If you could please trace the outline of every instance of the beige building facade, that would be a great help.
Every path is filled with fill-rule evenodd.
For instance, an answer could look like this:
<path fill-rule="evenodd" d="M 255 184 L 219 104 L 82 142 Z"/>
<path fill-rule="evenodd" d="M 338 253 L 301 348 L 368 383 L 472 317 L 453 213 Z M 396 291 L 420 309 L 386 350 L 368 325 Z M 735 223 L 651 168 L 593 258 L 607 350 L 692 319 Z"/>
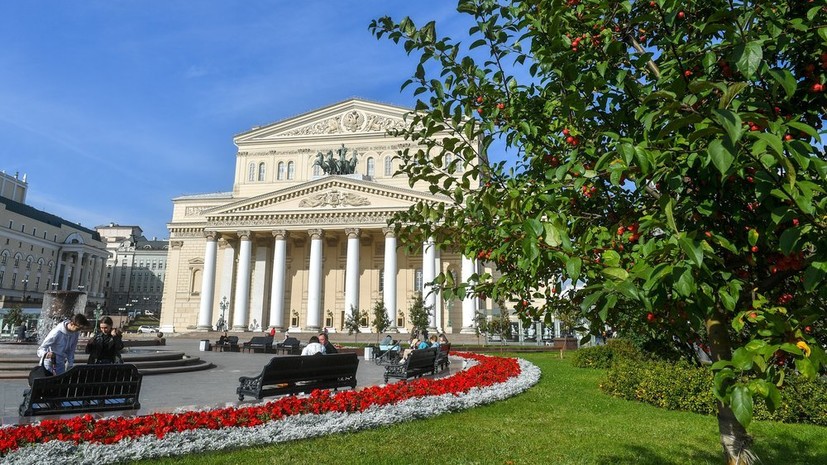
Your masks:
<path fill-rule="evenodd" d="M 369 332 L 372 306 L 378 301 L 384 302 L 393 331 L 407 332 L 410 325 L 407 314 L 416 292 L 423 292 L 427 304 L 433 306 L 432 328 L 451 333 L 472 333 L 475 310 L 490 304 L 474 298 L 446 301 L 426 285 L 441 271 L 467 280 L 480 265 L 452 250 L 438 250 L 431 242 L 409 255 L 387 225 L 394 212 L 404 211 L 419 201 L 444 202 L 418 186 L 410 187 L 407 177 L 396 175 L 398 150 L 416 147 L 409 141 L 388 135 L 388 130 L 405 126 L 403 115 L 411 110 L 355 98 L 276 123 L 254 128 L 233 138 L 238 149 L 232 191 L 184 196 L 173 199 L 173 217 L 168 225 L 170 237 L 160 325 L 163 332 L 212 331 L 221 318 L 232 331 L 265 330 L 272 327 L 280 331 L 339 331 L 353 310 L 365 310 L 370 315 L 361 321 Z M 316 162 L 319 157 L 355 163 L 354 174 L 327 174 Z"/>

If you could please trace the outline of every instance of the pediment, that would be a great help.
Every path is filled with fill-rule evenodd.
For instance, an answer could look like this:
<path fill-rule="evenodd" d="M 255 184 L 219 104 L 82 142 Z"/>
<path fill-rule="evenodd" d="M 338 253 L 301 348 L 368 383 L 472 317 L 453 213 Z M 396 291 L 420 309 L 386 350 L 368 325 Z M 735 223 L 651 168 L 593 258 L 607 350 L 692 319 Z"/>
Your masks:
<path fill-rule="evenodd" d="M 439 202 L 448 202 L 447 198 L 435 196 L 409 189 L 387 186 L 355 176 L 334 176 L 328 176 L 293 187 L 246 199 L 205 212 L 209 221 L 230 217 L 255 217 L 273 215 L 321 215 L 338 212 L 371 212 L 382 211 L 389 212 L 405 210 L 420 200 Z"/>
<path fill-rule="evenodd" d="M 356 134 L 385 134 L 388 130 L 401 129 L 406 126 L 403 116 L 412 110 L 406 108 L 358 99 L 351 99 L 301 115 L 250 130 L 235 137 L 234 142 L 238 145 L 247 143 L 280 140 L 291 138 L 338 136 Z"/>

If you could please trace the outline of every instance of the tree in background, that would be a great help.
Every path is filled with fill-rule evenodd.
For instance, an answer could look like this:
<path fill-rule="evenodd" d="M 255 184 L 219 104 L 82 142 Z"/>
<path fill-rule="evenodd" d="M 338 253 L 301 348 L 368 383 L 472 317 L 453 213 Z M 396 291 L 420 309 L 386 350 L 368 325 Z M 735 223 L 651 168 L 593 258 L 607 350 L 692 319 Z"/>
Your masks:
<path fill-rule="evenodd" d="M 382 300 L 377 300 L 373 307 L 373 319 L 371 324 L 376 331 L 378 341 L 382 333 L 391 326 L 391 322 L 387 314 L 387 310 Z"/>
<path fill-rule="evenodd" d="M 13 331 L 22 324 L 25 320 L 24 314 L 22 308 L 19 304 L 14 304 L 6 313 L 4 316 L 4 323 Z"/>
<path fill-rule="evenodd" d="M 430 315 L 433 310 L 433 306 L 426 306 L 421 293 L 417 292 L 414 296 L 408 311 L 408 315 L 409 321 L 412 326 L 412 334 L 421 335 L 426 331 L 429 325 Z"/>
<path fill-rule="evenodd" d="M 482 255 L 496 264 L 502 276 L 477 275 L 475 284 L 454 283 L 442 275 L 435 281 L 447 296 L 482 293 L 498 300 L 541 302 L 564 281 L 585 283 L 572 294 L 593 329 L 633 319 L 685 345 L 705 348 L 714 363 L 719 432 L 727 464 L 754 463 L 746 428 L 752 419 L 754 396 L 764 397 L 771 409 L 778 405 L 786 366 L 811 379 L 822 370 L 825 354 L 816 340 L 823 337 L 827 263 L 826 162 L 820 135 L 827 103 L 824 88 L 827 65 L 827 11 L 823 2 L 718 0 L 695 1 L 543 0 L 515 1 L 459 0 L 458 11 L 474 20 L 468 36 L 458 41 L 438 36 L 434 21 L 418 27 L 411 19 L 379 18 L 371 24 L 372 33 L 398 43 L 421 61 L 404 85 L 420 97 L 403 135 L 421 147 L 400 151 L 401 169 L 414 182 L 428 182 L 431 192 L 453 199 L 449 205 L 421 202 L 397 217 L 399 237 L 415 247 L 431 236 L 440 247 L 459 247 L 469 258 Z M 521 318 L 544 318 L 550 308 L 531 304 L 518 307 Z M 491 163 L 488 155 L 495 142 L 507 147 L 508 162 Z"/>
<path fill-rule="evenodd" d="M 363 310 L 358 310 L 351 306 L 351 311 L 346 317 L 344 324 L 344 328 L 348 331 L 348 335 L 356 334 L 355 338 L 355 342 L 358 342 L 358 335 L 361 331 L 361 321 L 363 318 L 367 318 L 367 312 Z"/>

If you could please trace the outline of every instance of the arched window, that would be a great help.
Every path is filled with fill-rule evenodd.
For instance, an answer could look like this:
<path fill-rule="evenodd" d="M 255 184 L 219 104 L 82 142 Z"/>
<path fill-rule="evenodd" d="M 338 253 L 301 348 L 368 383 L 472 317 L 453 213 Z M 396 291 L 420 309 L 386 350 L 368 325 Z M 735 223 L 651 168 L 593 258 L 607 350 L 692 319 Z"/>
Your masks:
<path fill-rule="evenodd" d="M 318 164 L 314 164 L 312 168 L 312 175 L 315 177 L 317 177 L 321 175 L 321 170 L 319 165 Z"/>
<path fill-rule="evenodd" d="M 254 162 L 250 162 L 249 166 L 248 167 L 248 181 L 251 182 L 255 181 L 255 171 L 256 167 Z"/>
<path fill-rule="evenodd" d="M 19 266 L 20 259 L 22 258 L 22 255 L 18 253 L 18 254 L 15 255 L 14 260 L 14 266 L 17 267 Z"/>
<path fill-rule="evenodd" d="M 31 267 L 33 262 L 33 258 L 32 256 L 28 256 L 26 260 L 27 261 L 26 265 L 26 269 L 31 271 Z"/>
<path fill-rule="evenodd" d="M 449 168 L 451 165 L 453 161 L 453 154 L 450 153 L 446 153 L 444 158 L 445 168 Z"/>
<path fill-rule="evenodd" d="M 283 180 L 285 177 L 285 167 L 284 162 L 279 162 L 277 168 L 277 180 Z"/>
<path fill-rule="evenodd" d="M 259 163 L 258 172 L 258 181 L 265 181 L 266 171 L 266 166 L 264 162 Z"/>
<path fill-rule="evenodd" d="M 9 256 L 11 254 L 6 250 L 4 250 L 0 256 L 0 264 L 6 264 Z"/>
<path fill-rule="evenodd" d="M 291 161 L 289 161 L 287 167 L 287 179 L 292 181 L 295 177 L 295 162 Z"/>
<path fill-rule="evenodd" d="M 373 157 L 369 157 L 367 160 L 367 167 L 366 174 L 371 177 L 375 175 L 375 161 Z"/>
<path fill-rule="evenodd" d="M 384 167 L 384 174 L 387 178 L 393 175 L 393 159 L 391 156 L 387 156 L 385 160 Z"/>

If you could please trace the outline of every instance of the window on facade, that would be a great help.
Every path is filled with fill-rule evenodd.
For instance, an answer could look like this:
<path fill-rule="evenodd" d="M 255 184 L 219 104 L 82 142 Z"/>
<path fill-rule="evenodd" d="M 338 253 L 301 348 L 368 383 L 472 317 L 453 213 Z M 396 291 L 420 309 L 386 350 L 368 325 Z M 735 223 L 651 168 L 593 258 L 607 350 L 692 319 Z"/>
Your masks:
<path fill-rule="evenodd" d="M 36 278 L 35 287 L 35 289 L 39 289 L 40 286 L 41 276 L 38 274 Z"/>
<path fill-rule="evenodd" d="M 387 156 L 385 160 L 384 167 L 384 174 L 387 178 L 388 177 L 392 176 L 393 172 L 393 159 L 391 156 Z"/>
<path fill-rule="evenodd" d="M 266 175 L 266 166 L 264 162 L 259 163 L 258 172 L 258 181 L 265 181 Z"/>
<path fill-rule="evenodd" d="M 13 220 L 9 220 L 9 229 L 12 229 L 13 227 Z"/>
<path fill-rule="evenodd" d="M 255 168 L 255 163 L 251 162 L 248 167 L 248 181 L 252 183 L 255 179 L 255 172 L 256 166 Z"/>
<path fill-rule="evenodd" d="M 291 161 L 289 161 L 287 167 L 287 179 L 292 181 L 295 177 L 295 162 Z"/>
<path fill-rule="evenodd" d="M 32 257 L 29 257 L 27 258 L 26 269 L 30 271 L 33 260 Z"/>
<path fill-rule="evenodd" d="M 1 269 L 0 270 L 0 287 L 2 287 L 3 283 L 3 281 L 5 270 Z"/>
<path fill-rule="evenodd" d="M 21 225 L 21 232 L 25 232 L 25 225 Z"/>
<path fill-rule="evenodd" d="M 283 180 L 285 176 L 285 167 L 284 162 L 279 162 L 277 166 L 277 180 Z"/>
<path fill-rule="evenodd" d="M 453 161 L 453 154 L 449 153 L 446 153 L 444 159 L 445 167 L 446 169 L 449 168 Z"/>
<path fill-rule="evenodd" d="M 35 236 L 36 236 L 37 230 L 37 228 L 33 228 L 32 235 Z"/>
<path fill-rule="evenodd" d="M 375 160 L 373 157 L 369 157 L 366 164 L 367 166 L 366 174 L 369 176 L 374 176 L 375 174 Z"/>
<path fill-rule="evenodd" d="M 421 291 L 423 288 L 423 277 L 422 268 L 415 269 L 414 286 L 415 291 Z"/>
<path fill-rule="evenodd" d="M 321 175 L 321 170 L 319 165 L 315 164 L 314 164 L 312 168 L 312 175 L 317 177 Z"/>
<path fill-rule="evenodd" d="M 16 268 L 19 264 L 20 258 L 21 258 L 20 255 L 16 255 L 14 261 L 14 265 Z"/>
<path fill-rule="evenodd" d="M 397 327 L 404 328 L 405 326 L 404 314 L 400 312 L 397 317 L 397 322 L 396 320 Z"/>
<path fill-rule="evenodd" d="M 0 257 L 0 264 L 6 264 L 7 262 L 8 254 L 9 253 L 5 252 Z"/>
<path fill-rule="evenodd" d="M 12 275 L 11 288 L 14 288 L 16 284 L 17 280 L 17 274 L 15 271 Z"/>

